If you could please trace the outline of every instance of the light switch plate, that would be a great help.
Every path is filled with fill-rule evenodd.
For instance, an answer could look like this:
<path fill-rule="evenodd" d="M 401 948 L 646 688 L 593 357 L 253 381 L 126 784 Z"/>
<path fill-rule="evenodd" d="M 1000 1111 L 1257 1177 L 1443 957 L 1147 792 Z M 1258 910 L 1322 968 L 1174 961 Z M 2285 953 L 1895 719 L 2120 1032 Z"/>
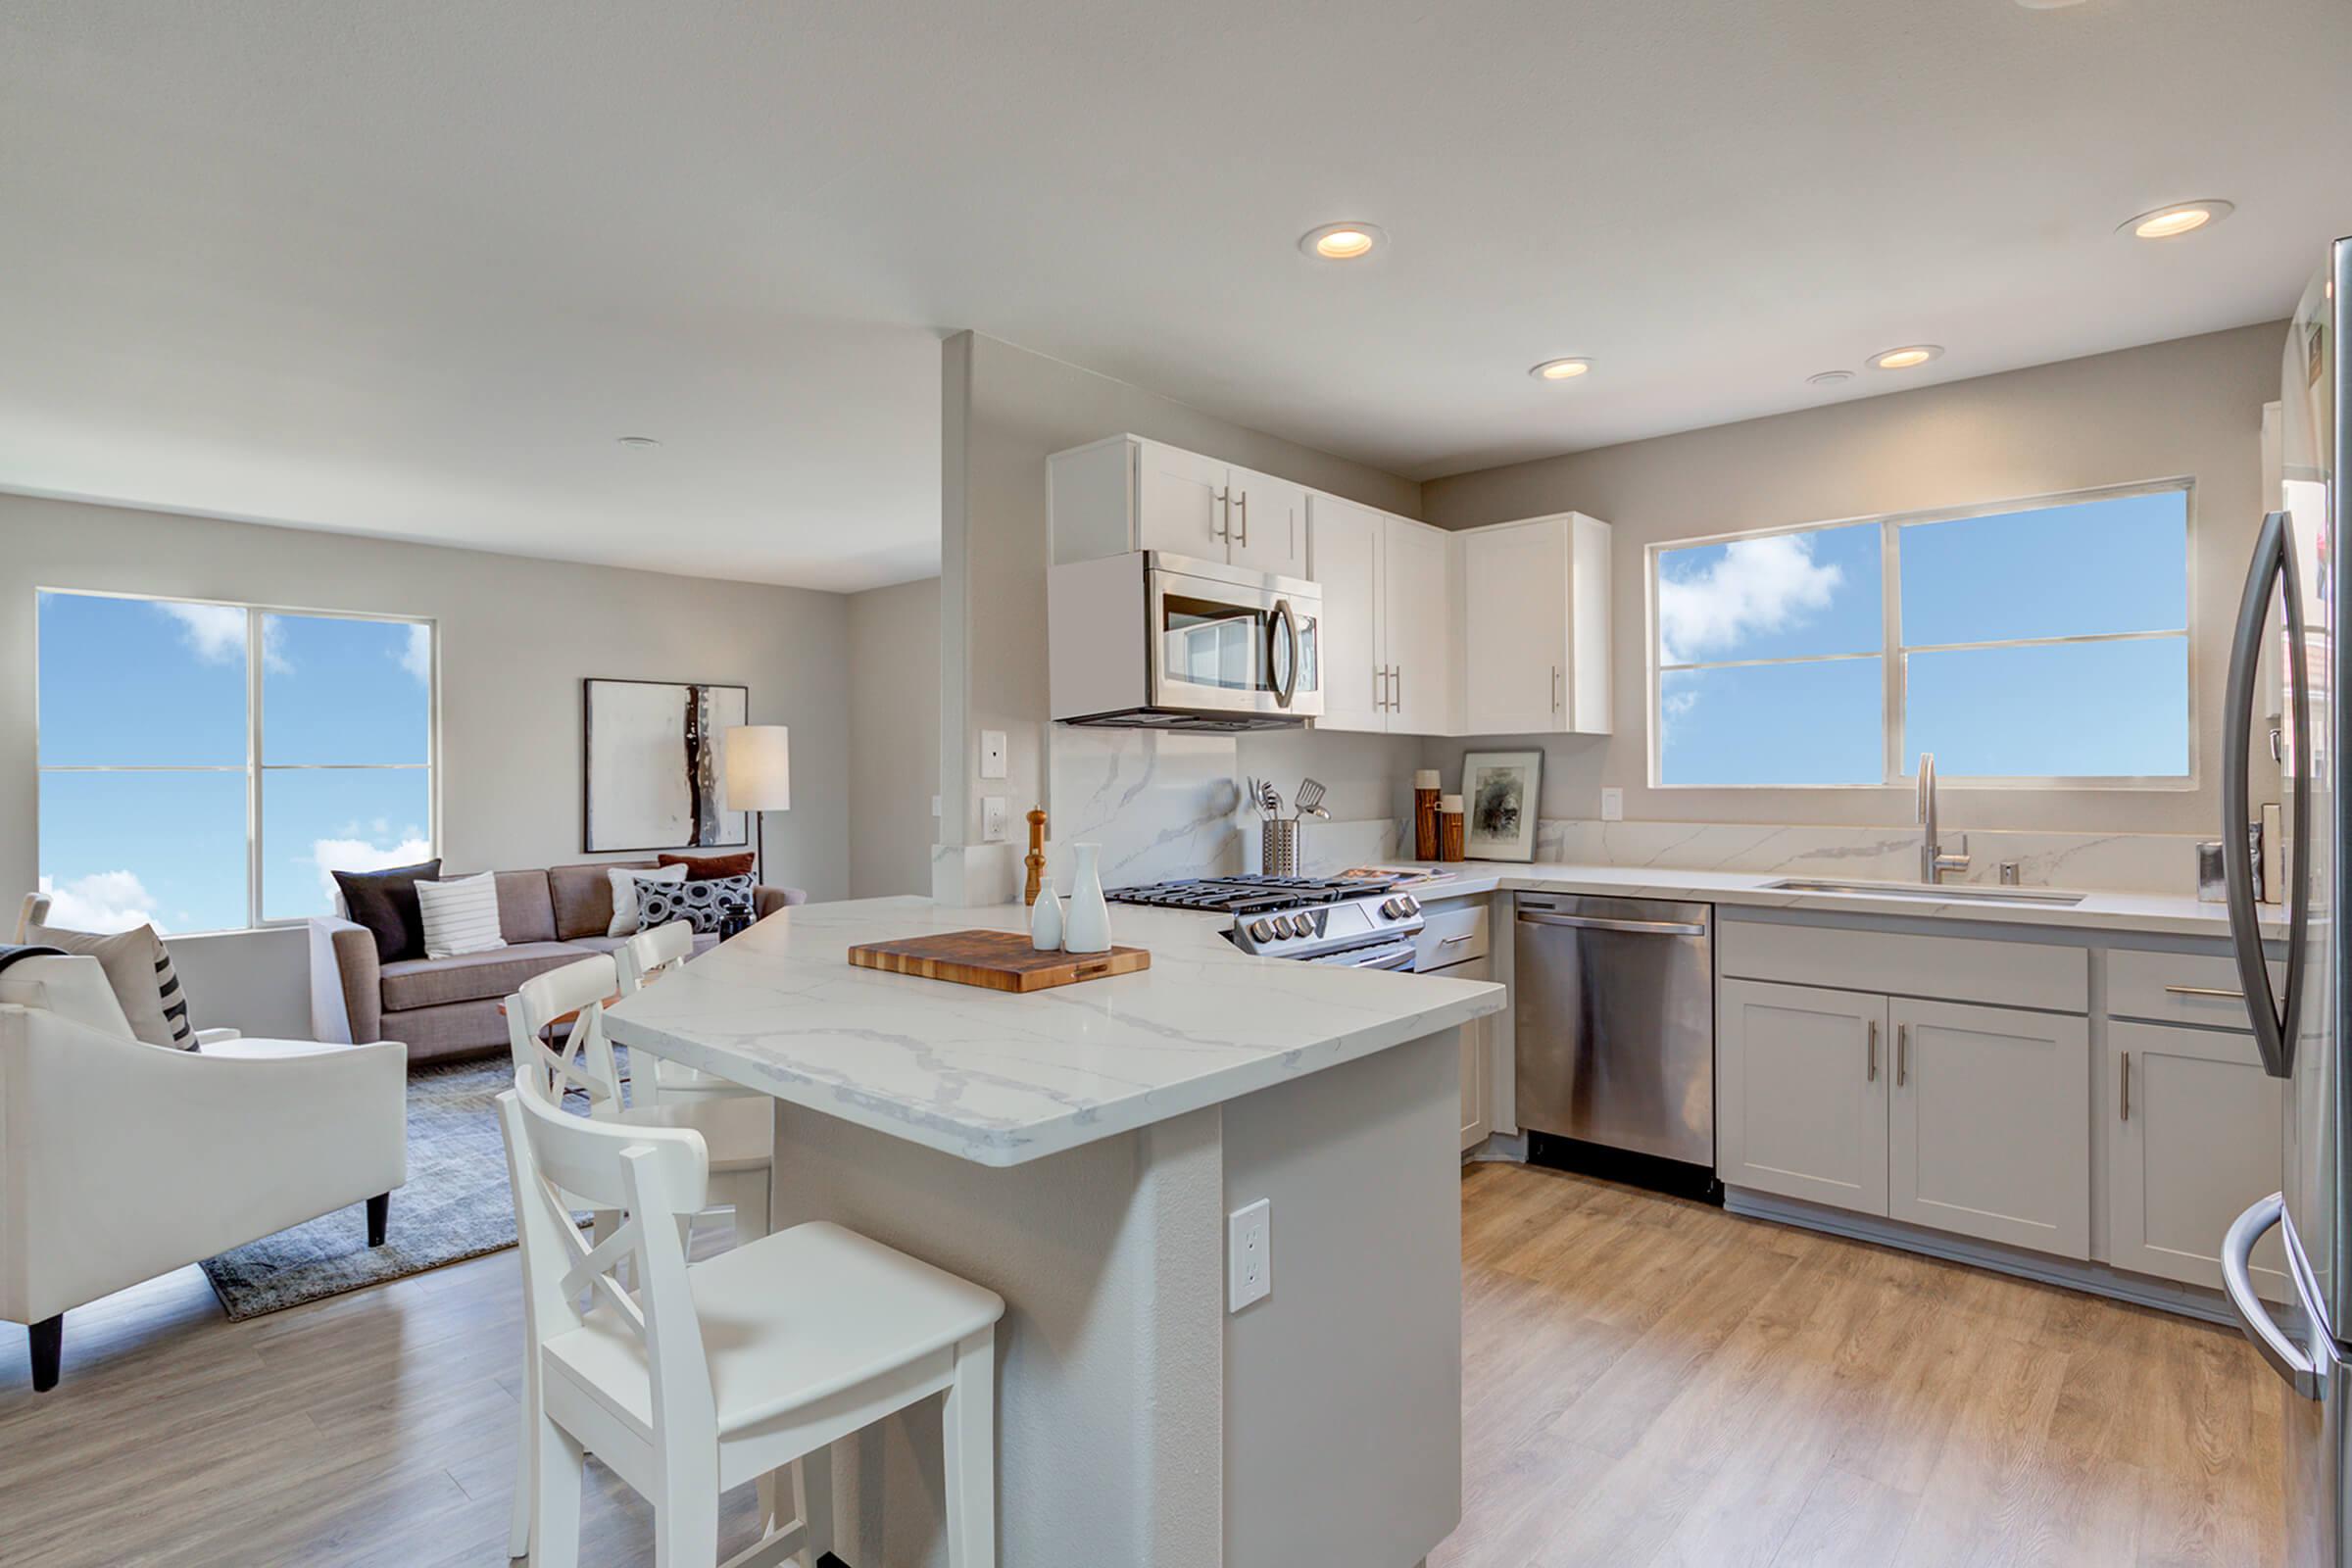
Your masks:
<path fill-rule="evenodd" d="M 1260 1200 L 1229 1214 L 1229 1258 L 1228 1263 L 1229 1312 L 1238 1312 L 1271 1294 L 1270 1218 L 1270 1200 Z"/>
<path fill-rule="evenodd" d="M 1002 842 L 1006 838 L 1008 829 L 1006 798 L 1003 797 L 985 797 L 983 801 L 983 842 Z"/>
<path fill-rule="evenodd" d="M 937 819 L 943 815 L 942 796 L 935 794 L 931 799 L 931 814 Z"/>
<path fill-rule="evenodd" d="M 979 776 L 985 779 L 1002 779 L 1007 776 L 1006 766 L 1007 740 L 1005 731 L 985 730 L 981 732 Z"/>
<path fill-rule="evenodd" d="M 1623 819 L 1623 791 L 1619 788 L 1604 788 L 1600 793 L 1600 816 L 1603 821 L 1617 821 Z"/>

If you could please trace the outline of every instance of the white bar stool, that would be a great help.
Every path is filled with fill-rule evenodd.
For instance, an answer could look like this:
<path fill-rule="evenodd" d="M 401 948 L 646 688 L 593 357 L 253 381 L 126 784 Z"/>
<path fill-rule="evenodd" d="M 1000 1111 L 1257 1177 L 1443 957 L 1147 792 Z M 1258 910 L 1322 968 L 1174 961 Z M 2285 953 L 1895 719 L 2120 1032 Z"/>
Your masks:
<path fill-rule="evenodd" d="M 682 1242 L 688 1222 L 710 1202 L 708 1154 L 698 1132 L 567 1115 L 534 1073 L 519 1073 L 515 1090 L 499 1098 L 517 1213 L 534 1398 L 533 1531 L 537 1568 L 577 1568 L 584 1456 L 591 1451 L 655 1505 L 657 1568 L 705 1568 L 716 1558 L 719 1493 L 785 1467 L 889 1415 L 944 1391 L 944 1478 L 949 1559 L 954 1568 L 995 1568 L 994 1328 L 1004 1306 L 995 1294 L 828 1222 L 799 1225 L 689 1266 Z M 748 1568 L 799 1552 L 808 1561 L 832 1546 L 829 1506 L 770 1533 L 728 1564 Z M 572 1198 L 628 1216 L 611 1236 L 590 1247 L 571 1218 Z M 636 1292 L 624 1291 L 612 1271 L 624 1256 L 632 1260 Z"/>
<path fill-rule="evenodd" d="M 692 956 L 694 930 L 691 922 L 678 919 L 629 936 L 614 953 L 618 970 L 618 994 L 624 999 L 635 994 L 654 979 Z M 758 1101 L 772 1122 L 772 1102 L 767 1097 L 727 1080 L 655 1055 L 641 1048 L 632 1051 L 632 1061 L 651 1061 L 651 1072 L 632 1072 L 634 1085 L 651 1087 L 651 1100 L 657 1103 L 681 1103 L 700 1099 L 746 1098 Z"/>

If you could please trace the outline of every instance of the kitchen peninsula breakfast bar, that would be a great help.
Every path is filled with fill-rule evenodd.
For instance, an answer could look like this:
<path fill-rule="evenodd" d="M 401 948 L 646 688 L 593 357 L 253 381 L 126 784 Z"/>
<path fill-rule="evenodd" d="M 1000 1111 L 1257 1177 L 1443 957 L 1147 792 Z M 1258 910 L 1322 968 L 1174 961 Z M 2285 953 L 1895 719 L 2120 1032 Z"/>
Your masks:
<path fill-rule="evenodd" d="M 785 909 L 610 1010 L 612 1038 L 774 1097 L 774 1228 L 832 1219 L 991 1288 L 1009 1303 L 999 1333 L 999 1562 L 1023 1568 L 1240 1568 L 1307 1562 L 1413 1568 L 1460 1516 L 1460 1308 L 1456 1028 L 1503 1004 L 1495 985 L 1245 956 L 1201 914 L 1119 909 L 1115 938 L 1152 954 L 1145 972 L 1019 996 L 850 966 L 851 946 L 956 930 L 1024 928 L 1022 907 L 969 909 L 897 897 Z M 833 1458 L 839 1555 L 855 1567 L 943 1563 L 936 1425 L 927 1412 L 837 1446 Z M 1228 1311 L 1227 1214 L 1269 1200 L 1271 1295 Z"/>

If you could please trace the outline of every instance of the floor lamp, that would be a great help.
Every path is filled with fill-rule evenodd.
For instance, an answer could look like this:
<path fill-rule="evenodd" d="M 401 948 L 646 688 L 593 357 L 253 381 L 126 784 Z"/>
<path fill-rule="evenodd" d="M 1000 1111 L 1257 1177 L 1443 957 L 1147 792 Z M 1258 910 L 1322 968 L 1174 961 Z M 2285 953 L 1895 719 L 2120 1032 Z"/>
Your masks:
<path fill-rule="evenodd" d="M 746 725 L 727 728 L 721 733 L 726 808 L 749 811 L 754 816 L 758 838 L 756 852 L 756 881 L 764 886 L 763 812 L 790 808 L 789 729 L 781 725 Z"/>

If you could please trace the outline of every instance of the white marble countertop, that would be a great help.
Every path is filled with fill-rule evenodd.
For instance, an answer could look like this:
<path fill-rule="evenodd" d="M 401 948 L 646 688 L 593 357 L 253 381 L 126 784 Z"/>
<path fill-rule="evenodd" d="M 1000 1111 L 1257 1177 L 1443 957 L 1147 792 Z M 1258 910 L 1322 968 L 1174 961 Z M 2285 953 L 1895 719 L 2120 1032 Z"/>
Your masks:
<path fill-rule="evenodd" d="M 1026 930 L 1023 906 L 964 908 L 907 897 L 791 906 L 608 1010 L 612 1038 L 781 1099 L 985 1165 L 1013 1165 L 1189 1112 L 1430 1035 L 1502 1008 L 1505 991 L 1493 984 L 1244 956 L 1225 940 L 1223 918 L 1114 906 L 1113 941 L 1152 952 L 1149 970 L 1022 996 L 852 967 L 845 953 L 858 944 L 967 929 Z"/>
<path fill-rule="evenodd" d="M 2228 941 L 2229 924 L 2225 906 L 2183 896 L 2088 892 L 2078 905 L 2007 904 L 1963 895 L 1940 901 L 1905 895 L 1829 894 L 1773 889 L 1789 874 L 1681 870 L 1664 867 L 1466 861 L 1447 866 L 1398 859 L 1381 864 L 1453 872 L 1451 879 L 1410 890 L 1424 902 L 1504 891 L 1529 891 L 1694 900 L 1712 903 L 1835 913 L 2189 936 Z M 2276 906 L 2263 906 L 2260 925 L 2266 938 L 2285 939 L 2286 912 Z M 2023 892 L 2069 891 L 2027 888 Z"/>

